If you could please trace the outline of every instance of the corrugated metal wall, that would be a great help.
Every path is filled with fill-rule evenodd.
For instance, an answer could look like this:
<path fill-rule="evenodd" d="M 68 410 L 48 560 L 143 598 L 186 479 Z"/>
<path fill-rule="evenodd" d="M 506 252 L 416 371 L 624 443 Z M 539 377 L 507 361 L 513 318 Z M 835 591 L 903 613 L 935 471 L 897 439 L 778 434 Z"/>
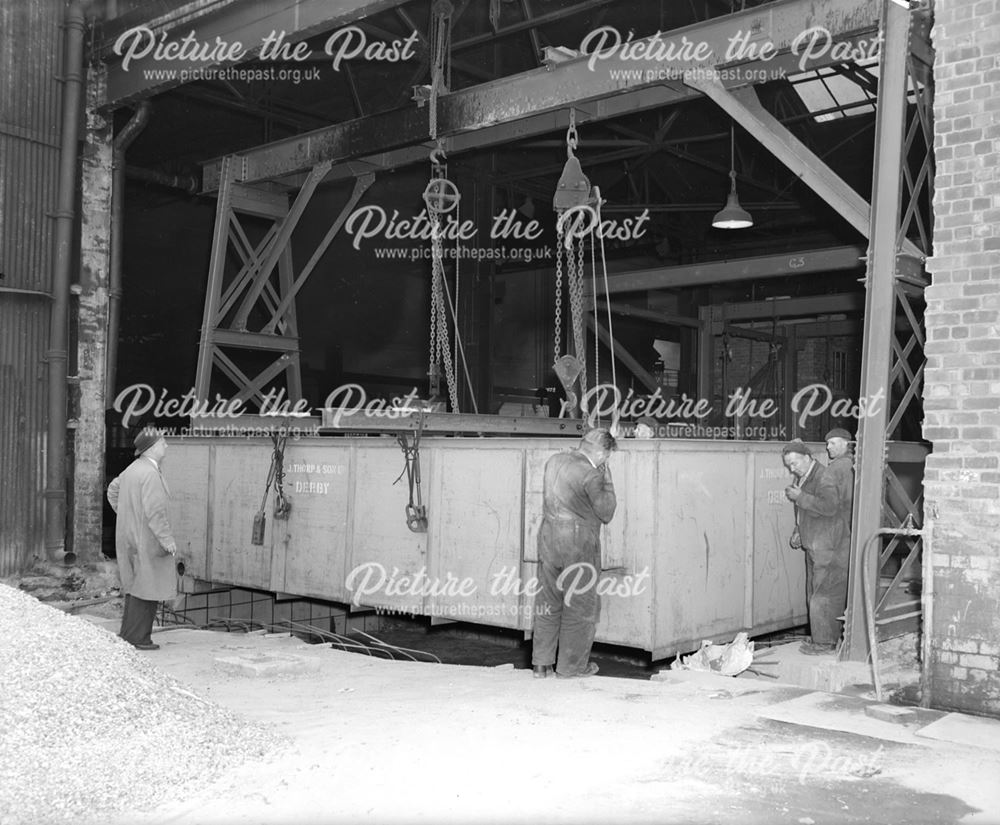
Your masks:
<path fill-rule="evenodd" d="M 61 85 L 56 79 L 62 67 L 61 23 L 65 6 L 58 0 L 0 0 L 0 271 L 4 276 L 0 281 L 0 575 L 9 575 L 27 567 L 33 555 L 44 556 L 44 516 L 46 404 L 47 394 L 45 356 L 48 345 L 49 299 L 40 295 L 7 291 L 18 290 L 46 293 L 50 290 L 53 222 L 51 215 L 56 206 Z"/>

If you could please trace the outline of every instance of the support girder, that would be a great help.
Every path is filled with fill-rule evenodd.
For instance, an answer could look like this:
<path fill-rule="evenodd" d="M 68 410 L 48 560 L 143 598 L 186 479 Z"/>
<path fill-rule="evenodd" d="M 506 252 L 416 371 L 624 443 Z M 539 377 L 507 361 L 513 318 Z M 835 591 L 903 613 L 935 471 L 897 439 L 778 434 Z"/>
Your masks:
<path fill-rule="evenodd" d="M 131 17 L 106 25 L 103 40 L 95 52 L 107 62 L 108 81 L 105 108 L 112 109 L 157 94 L 182 84 L 182 72 L 247 62 L 257 57 L 265 38 L 274 32 L 285 32 L 284 41 L 290 43 L 301 41 L 315 34 L 334 29 L 401 4 L 404 0 L 298 0 L 286 3 L 272 3 L 265 0 L 237 0 L 204 15 L 167 16 L 163 21 L 140 22 Z M 226 44 L 240 44 L 246 50 L 241 59 L 222 62 L 217 59 L 200 60 L 184 59 L 157 60 L 155 49 L 144 57 L 133 59 L 127 66 L 113 51 L 116 42 L 131 26 L 145 25 L 155 33 L 158 42 L 164 34 L 170 42 L 180 42 L 190 31 L 199 43 L 213 46 L 219 40 Z"/>
<path fill-rule="evenodd" d="M 752 320 L 785 319 L 795 317 L 845 313 L 860 313 L 865 306 L 864 295 L 860 293 L 843 293 L 784 299 L 720 304 L 714 308 L 713 321 L 718 323 L 736 320 Z"/>
<path fill-rule="evenodd" d="M 866 238 L 870 237 L 872 221 L 870 204 L 841 178 L 819 157 L 764 108 L 752 86 L 729 92 L 718 78 L 701 73 L 692 73 L 684 81 L 712 100 L 767 149 Z M 902 251 L 915 257 L 922 257 L 922 251 L 905 237 L 902 241 Z"/>
<path fill-rule="evenodd" d="M 618 303 L 607 303 L 602 301 L 598 303 L 598 310 L 605 313 L 609 308 L 612 313 L 625 317 L 633 318 L 667 326 L 683 326 L 696 329 L 700 327 L 700 322 L 695 318 L 680 316 Z"/>
<path fill-rule="evenodd" d="M 645 269 L 607 276 L 607 290 L 599 281 L 597 291 L 599 295 L 710 284 L 793 275 L 862 269 L 864 265 L 864 249 L 854 246 L 842 246 L 780 255 L 760 256 L 741 259 L 713 261 L 697 264 Z M 585 295 L 591 295 L 591 288 L 588 283 L 585 287 Z"/>
<path fill-rule="evenodd" d="M 612 337 L 607 328 L 598 322 L 591 313 L 585 313 L 585 324 L 593 331 L 604 345 L 611 350 L 613 356 L 623 363 L 650 392 L 654 392 L 658 387 L 656 380 L 628 350 Z"/>
<path fill-rule="evenodd" d="M 530 119 L 541 114 L 578 105 L 577 124 L 691 99 L 699 94 L 679 80 L 683 72 L 721 66 L 730 42 L 746 30 L 773 44 L 779 56 L 767 61 L 747 60 L 738 66 L 745 74 L 727 79 L 727 86 L 747 85 L 752 71 L 798 71 L 837 63 L 829 49 L 807 61 L 805 54 L 792 54 L 791 49 L 803 32 L 822 26 L 835 42 L 854 43 L 874 36 L 880 10 L 869 0 L 778 0 L 772 3 L 675 30 L 637 43 L 662 50 L 673 48 L 677 59 L 622 59 L 620 51 L 593 64 L 585 55 L 545 68 L 524 72 L 442 96 L 438 102 L 437 133 L 444 138 L 446 152 L 454 153 L 540 134 L 565 126 L 565 114 L 561 124 Z M 335 125 L 240 152 L 243 181 L 276 179 L 302 172 L 327 159 L 337 164 L 363 158 L 385 169 L 413 162 L 413 158 L 390 151 L 427 142 L 429 133 L 429 109 L 407 107 Z M 205 164 L 203 190 L 215 191 L 221 159 Z M 688 56 L 679 54 L 685 43 L 704 44 L 711 56 Z"/>

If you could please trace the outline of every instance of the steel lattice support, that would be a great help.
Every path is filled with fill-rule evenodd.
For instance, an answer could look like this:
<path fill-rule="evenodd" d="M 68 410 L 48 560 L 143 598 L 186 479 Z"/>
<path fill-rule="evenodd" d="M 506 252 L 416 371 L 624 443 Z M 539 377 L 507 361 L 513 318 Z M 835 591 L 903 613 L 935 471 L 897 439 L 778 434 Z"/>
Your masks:
<path fill-rule="evenodd" d="M 290 205 L 287 196 L 237 182 L 237 161 L 230 156 L 223 161 L 196 374 L 196 397 L 209 402 L 214 376 L 222 376 L 235 386 L 236 392 L 226 397 L 260 405 L 272 383 L 284 376 L 283 398 L 293 403 L 302 397 L 295 296 L 315 267 L 365 190 L 373 183 L 371 173 L 357 178 L 354 191 L 305 267 L 296 275 L 293 268 L 291 237 L 316 188 L 330 169 L 330 162 L 315 166 Z M 272 223 L 255 244 L 249 236 L 241 215 Z M 253 370 L 239 364 L 237 352 L 258 354 Z M 234 274 L 226 269 L 231 250 L 242 264 Z M 268 363 L 260 368 L 260 353 Z"/>
<path fill-rule="evenodd" d="M 922 330 L 923 258 L 909 254 L 914 244 L 928 255 L 932 222 L 930 185 L 933 161 L 932 86 L 929 67 L 933 61 L 928 41 L 929 9 L 909 10 L 890 0 L 883 3 L 883 35 L 877 109 L 871 233 L 867 269 L 860 398 L 882 398 L 859 420 L 851 556 L 851 572 L 843 658 L 862 661 L 869 657 L 869 621 L 873 622 L 880 638 L 890 636 L 907 620 L 910 627 L 920 614 L 920 596 L 908 590 L 922 544 L 920 536 L 901 537 L 880 531 L 910 522 L 914 528 L 922 527 L 922 496 L 912 482 L 915 473 L 922 476 L 924 450 L 899 454 L 891 442 L 919 439 L 925 338 Z M 909 489 L 900 477 L 911 480 Z"/>

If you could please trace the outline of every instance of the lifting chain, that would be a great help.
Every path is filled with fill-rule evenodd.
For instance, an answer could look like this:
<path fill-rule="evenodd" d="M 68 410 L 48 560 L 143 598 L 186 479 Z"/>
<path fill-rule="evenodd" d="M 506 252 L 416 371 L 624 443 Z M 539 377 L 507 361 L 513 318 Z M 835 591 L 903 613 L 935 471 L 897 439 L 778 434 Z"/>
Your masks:
<path fill-rule="evenodd" d="M 583 311 L 583 286 L 585 269 L 584 260 L 584 242 L 582 238 L 576 238 L 576 244 L 577 262 L 575 276 L 576 281 L 575 294 L 571 299 L 574 303 L 573 312 L 573 323 L 574 345 L 577 355 L 583 368 L 580 374 L 581 404 L 586 395 L 587 389 L 586 356 Z"/>
<path fill-rule="evenodd" d="M 436 340 L 434 347 L 436 358 L 432 365 L 432 369 L 437 369 L 438 365 L 443 362 L 445 378 L 452 412 L 459 412 L 456 377 L 449 340 L 448 323 L 446 309 L 446 300 L 444 294 L 444 278 L 443 251 L 439 216 L 435 215 L 431 218 L 432 230 L 432 320 L 436 327 Z"/>
<path fill-rule="evenodd" d="M 273 445 L 272 458 L 272 470 L 274 475 L 275 495 L 274 515 L 276 519 L 284 519 L 288 517 L 291 507 L 291 503 L 285 495 L 283 487 L 284 475 L 284 451 L 287 440 L 287 430 L 280 435 L 273 431 L 271 435 Z"/>
<path fill-rule="evenodd" d="M 567 284 L 569 295 L 571 327 L 574 355 L 580 367 L 579 378 L 582 393 L 586 392 L 586 359 L 583 329 L 582 313 L 583 309 L 582 288 L 582 240 L 570 236 L 567 240 Z"/>
<path fill-rule="evenodd" d="M 431 69 L 431 81 L 429 105 L 429 132 L 432 139 L 437 139 L 438 96 L 443 92 L 447 92 L 451 83 L 449 61 L 451 45 L 451 30 L 453 7 L 449 0 L 434 0 L 431 11 L 430 43 L 432 64 Z"/>
<path fill-rule="evenodd" d="M 569 121 L 566 138 L 567 150 L 567 158 L 574 157 L 578 144 L 578 134 L 575 119 L 575 109 L 571 108 L 569 114 Z"/>
<path fill-rule="evenodd" d="M 284 471 L 284 451 L 287 439 L 287 430 L 279 436 L 278 432 L 272 432 L 271 436 L 273 447 L 265 488 L 260 507 L 253 519 L 252 527 L 251 544 L 258 546 L 263 546 L 266 523 L 266 507 L 268 494 L 273 483 L 275 487 L 275 494 L 274 517 L 278 519 L 284 519 L 288 517 L 291 507 L 291 503 L 286 497 L 283 489 Z"/>
<path fill-rule="evenodd" d="M 440 366 L 442 362 L 452 411 L 458 412 L 458 396 L 454 365 L 449 342 L 448 321 L 445 295 L 442 216 L 446 215 L 458 207 L 461 197 L 455 184 L 448 179 L 442 142 L 438 140 L 438 146 L 430 153 L 432 176 L 423 194 L 431 228 L 431 243 L 432 251 L 429 377 L 432 393 L 436 395 L 440 388 Z"/>
<path fill-rule="evenodd" d="M 555 314 L 554 337 L 554 359 L 559 360 L 561 349 L 562 305 L 563 257 L 563 232 L 564 224 L 557 224 L 556 260 L 555 265 Z"/>
<path fill-rule="evenodd" d="M 404 458 L 404 469 L 392 484 L 396 484 L 406 473 L 408 482 L 409 498 L 405 509 L 407 526 L 412 532 L 427 532 L 428 520 L 426 506 L 422 504 L 419 452 L 419 444 L 424 424 L 424 412 L 420 411 L 418 425 L 411 444 L 408 440 L 406 433 L 397 433 L 397 440 L 403 452 Z"/>

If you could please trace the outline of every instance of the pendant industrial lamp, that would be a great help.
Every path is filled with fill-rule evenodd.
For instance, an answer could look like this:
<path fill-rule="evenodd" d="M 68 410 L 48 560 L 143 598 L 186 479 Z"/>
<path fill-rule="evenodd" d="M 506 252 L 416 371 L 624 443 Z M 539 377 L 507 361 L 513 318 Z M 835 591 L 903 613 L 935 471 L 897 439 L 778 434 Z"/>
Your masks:
<path fill-rule="evenodd" d="M 741 229 L 750 227 L 754 224 L 751 215 L 741 207 L 736 190 L 735 151 L 735 144 L 734 127 L 731 122 L 731 168 L 729 174 L 731 181 L 731 187 L 726 204 L 713 218 L 712 227 L 723 229 Z"/>

